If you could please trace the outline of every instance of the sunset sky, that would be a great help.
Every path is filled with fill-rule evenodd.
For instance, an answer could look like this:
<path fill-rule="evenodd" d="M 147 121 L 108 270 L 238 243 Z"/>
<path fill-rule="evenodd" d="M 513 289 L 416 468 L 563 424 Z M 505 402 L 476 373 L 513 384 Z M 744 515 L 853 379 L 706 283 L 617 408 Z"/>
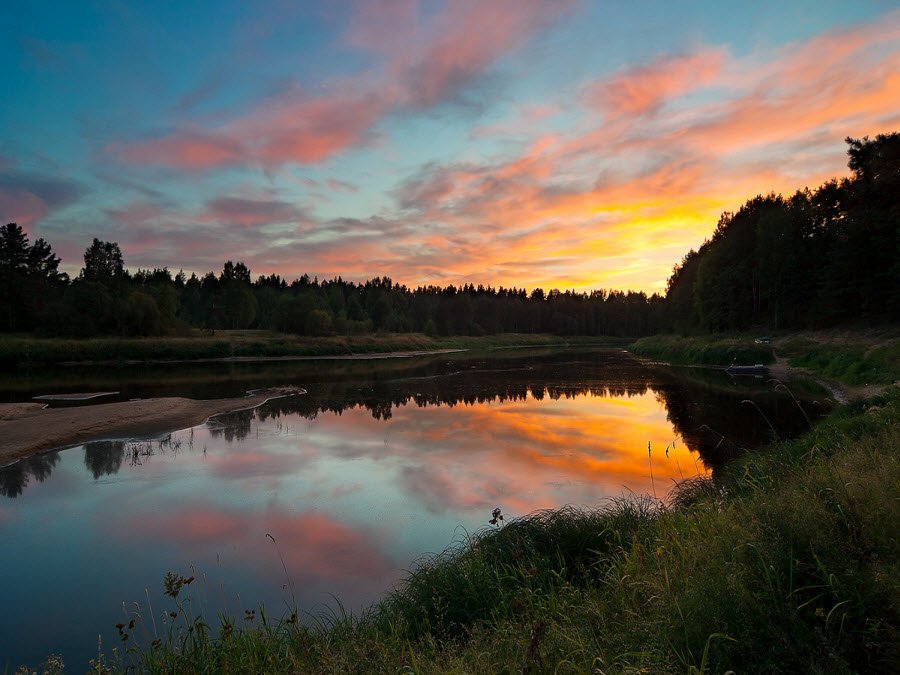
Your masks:
<path fill-rule="evenodd" d="M 225 259 L 242 260 L 257 274 L 338 276 L 357 281 L 384 274 L 409 285 L 469 282 L 530 288 L 662 290 L 673 265 L 711 233 L 720 214 L 759 193 L 789 191 L 848 173 L 843 139 L 900 130 L 900 12 L 891 1 L 641 2 L 494 0 L 441 2 L 158 2 L 95 1 L 37 2 L 5 2 L 0 23 L 0 218 L 50 242 L 70 274 L 76 274 L 92 237 L 119 242 L 129 269 L 163 266 L 193 272 L 219 271 Z"/>

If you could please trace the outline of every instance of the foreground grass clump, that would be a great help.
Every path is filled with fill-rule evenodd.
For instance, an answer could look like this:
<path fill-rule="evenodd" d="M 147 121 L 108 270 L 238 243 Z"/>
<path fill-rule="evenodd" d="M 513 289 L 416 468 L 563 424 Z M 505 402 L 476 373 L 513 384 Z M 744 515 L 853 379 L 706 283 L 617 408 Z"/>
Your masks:
<path fill-rule="evenodd" d="M 150 672 L 353 672 L 361 667 L 373 672 L 751 672 L 894 672 L 900 659 L 900 548 L 898 542 L 900 467 L 900 391 L 891 388 L 884 396 L 844 407 L 800 439 L 746 455 L 715 480 L 695 480 L 674 491 L 665 504 L 648 498 L 613 501 L 596 510 L 561 509 L 536 513 L 474 535 L 443 554 L 420 562 L 403 586 L 361 616 L 340 614 L 305 622 L 292 615 L 274 623 L 263 614 L 223 619 L 214 631 L 175 598 L 177 620 L 157 642 L 131 647 L 109 665 L 121 670 L 131 665 Z"/>
<path fill-rule="evenodd" d="M 635 355 L 667 361 L 676 364 L 699 365 L 719 365 L 726 366 L 736 363 L 740 365 L 769 364 L 774 363 L 774 353 L 769 345 L 755 343 L 751 337 L 737 337 L 701 336 L 685 337 L 673 335 L 657 335 L 638 339 L 629 348 Z"/>

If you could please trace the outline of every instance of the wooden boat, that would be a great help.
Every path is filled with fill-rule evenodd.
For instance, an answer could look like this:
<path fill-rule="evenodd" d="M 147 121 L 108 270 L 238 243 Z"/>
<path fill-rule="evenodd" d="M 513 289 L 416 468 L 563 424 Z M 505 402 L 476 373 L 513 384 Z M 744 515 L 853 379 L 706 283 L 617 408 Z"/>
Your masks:
<path fill-rule="evenodd" d="M 729 366 L 725 371 L 732 375 L 739 375 L 762 376 L 768 374 L 768 368 L 762 364 L 757 364 L 753 365 L 743 365 L 745 366 L 733 365 Z"/>

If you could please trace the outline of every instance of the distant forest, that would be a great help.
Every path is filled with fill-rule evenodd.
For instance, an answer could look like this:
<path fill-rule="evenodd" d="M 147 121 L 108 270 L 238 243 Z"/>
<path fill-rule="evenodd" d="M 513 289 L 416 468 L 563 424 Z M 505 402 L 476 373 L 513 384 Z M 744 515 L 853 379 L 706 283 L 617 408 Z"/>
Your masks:
<path fill-rule="evenodd" d="M 847 142 L 851 177 L 827 182 L 815 190 L 803 189 L 788 197 L 772 194 L 752 198 L 737 211 L 723 213 L 710 239 L 675 266 L 664 296 L 631 291 L 547 291 L 474 285 L 410 288 L 381 276 L 360 284 L 337 279 L 321 281 L 305 275 L 290 282 L 275 274 L 255 278 L 244 263 L 227 261 L 218 275 L 172 274 L 168 268 L 128 272 L 118 243 L 95 239 L 84 253 L 84 267 L 75 280 L 58 271 L 60 260 L 43 238 L 31 243 L 22 228 L 13 222 L 0 228 L 0 331 L 78 337 L 101 335 L 140 336 L 182 334 L 195 327 L 208 330 L 259 328 L 312 336 L 390 332 L 420 332 L 433 335 L 481 335 L 507 332 L 582 335 L 640 336 L 662 332 L 714 332 L 750 329 L 791 329 L 895 321 L 900 317 L 900 132 Z"/>

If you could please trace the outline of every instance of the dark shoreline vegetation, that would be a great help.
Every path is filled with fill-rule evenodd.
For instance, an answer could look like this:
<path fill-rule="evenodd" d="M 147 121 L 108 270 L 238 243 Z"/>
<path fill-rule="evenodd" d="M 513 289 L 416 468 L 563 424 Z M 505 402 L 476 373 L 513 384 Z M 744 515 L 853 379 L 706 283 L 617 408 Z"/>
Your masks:
<path fill-rule="evenodd" d="M 30 243 L 25 232 L 14 222 L 0 228 L 0 332 L 73 337 L 186 335 L 196 330 L 260 329 L 307 336 L 348 336 L 387 332 L 442 336 L 535 333 L 562 335 L 602 335 L 633 338 L 664 332 L 707 332 L 817 328 L 848 324 L 889 323 L 900 315 L 900 257 L 897 253 L 900 228 L 900 132 L 847 141 L 851 178 L 829 181 L 815 190 L 803 189 L 788 197 L 771 194 L 750 199 L 734 213 L 723 213 L 710 239 L 674 267 L 664 296 L 602 289 L 589 293 L 476 285 L 407 287 L 383 276 L 358 284 L 338 278 L 323 281 L 304 275 L 290 282 L 275 274 L 254 279 L 245 263 L 226 261 L 219 275 L 210 272 L 201 277 L 162 269 L 127 271 L 119 244 L 95 239 L 84 253 L 84 267 L 74 281 L 59 271 L 60 259 L 43 238 Z"/>
<path fill-rule="evenodd" d="M 733 363 L 769 365 L 775 361 L 774 349 L 769 345 L 754 343 L 753 338 L 746 335 L 728 337 L 712 336 L 694 336 L 658 335 L 638 339 L 629 348 L 631 352 L 638 356 L 666 361 L 678 365 L 708 365 L 727 366 Z"/>
<path fill-rule="evenodd" d="M 560 336 L 544 334 L 523 334 L 509 333 L 477 337 L 462 335 L 443 337 L 412 333 L 383 333 L 346 336 L 329 336 L 309 337 L 266 331 L 229 331 L 206 335 L 134 338 L 104 337 L 86 339 L 66 338 L 44 338 L 27 335 L 0 335 L 0 367 L 11 373 L 39 372 L 55 365 L 80 365 L 179 362 L 230 359 L 388 355 L 407 352 L 434 351 L 449 349 L 490 350 L 530 347 L 577 346 L 625 346 L 629 341 L 605 336 Z"/>
<path fill-rule="evenodd" d="M 638 339 L 628 347 L 631 352 L 640 357 L 665 361 L 677 365 L 700 365 L 727 366 L 733 363 L 770 365 L 776 361 L 776 355 L 783 356 L 791 367 L 804 368 L 824 377 L 835 380 L 850 386 L 873 385 L 890 385 L 900 380 L 900 340 L 895 329 L 884 330 L 876 339 L 873 333 L 856 332 L 843 337 L 833 332 L 824 334 L 818 338 L 807 336 L 787 336 L 775 340 L 776 344 L 758 344 L 750 335 L 735 335 L 724 337 L 718 335 L 696 336 L 657 335 Z"/>
<path fill-rule="evenodd" d="M 645 497 L 610 502 L 596 510 L 560 509 L 535 513 L 474 534 L 437 556 L 420 560 L 402 586 L 359 616 L 337 610 L 314 616 L 287 614 L 275 619 L 261 607 L 215 621 L 195 606 L 188 572 L 166 576 L 172 622 L 157 629 L 138 616 L 119 627 L 126 638 L 116 652 L 107 650 L 92 667 L 122 672 L 131 666 L 147 672 L 348 672 L 365 663 L 372 672 L 489 672 L 517 670 L 528 672 L 736 672 L 889 672 L 900 660 L 900 560 L 895 523 L 900 522 L 898 442 L 900 438 L 900 391 L 895 387 L 876 397 L 844 406 L 797 440 L 778 443 L 735 460 L 714 478 L 682 483 L 662 503 Z"/>

